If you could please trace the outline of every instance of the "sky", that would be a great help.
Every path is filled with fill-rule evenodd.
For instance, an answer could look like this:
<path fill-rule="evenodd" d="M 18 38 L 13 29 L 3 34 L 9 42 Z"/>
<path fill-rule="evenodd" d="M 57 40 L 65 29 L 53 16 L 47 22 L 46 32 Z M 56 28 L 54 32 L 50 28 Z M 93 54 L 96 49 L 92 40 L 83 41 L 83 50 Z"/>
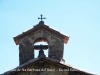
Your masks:
<path fill-rule="evenodd" d="M 4 71 L 10 70 L 18 66 L 19 66 L 19 51 L 18 44 L 17 46 L 12 38 L 26 30 L 31 28 L 35 25 L 39 23 L 38 16 L 39 18 L 41 13 L 42 15 L 47 18 L 44 20 L 45 24 L 46 24 L 55 29 L 69 36 L 70 37 L 68 43 L 66 44 L 64 44 L 64 58 L 66 63 L 71 65 L 82 70 L 84 70 L 88 72 L 94 73 L 99 75 L 100 73 L 100 0 L 0 0 L 0 74 L 6 72 Z"/>

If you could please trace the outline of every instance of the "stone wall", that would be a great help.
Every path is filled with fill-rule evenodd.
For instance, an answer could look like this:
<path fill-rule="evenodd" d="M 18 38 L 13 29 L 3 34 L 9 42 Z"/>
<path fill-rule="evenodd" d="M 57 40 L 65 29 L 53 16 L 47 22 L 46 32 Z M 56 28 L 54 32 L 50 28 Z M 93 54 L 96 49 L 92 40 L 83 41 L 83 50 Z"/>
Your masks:
<path fill-rule="evenodd" d="M 69 70 L 73 68 L 66 66 L 65 66 L 58 63 L 55 63 L 44 59 L 40 59 L 42 60 L 39 60 L 30 64 L 23 66 L 25 67 L 19 68 L 21 70 L 17 71 L 14 71 L 3 75 L 94 75 L 92 74 L 87 74 L 83 72 L 80 71 L 80 72 L 76 70 L 72 69 L 74 70 Z"/>
<path fill-rule="evenodd" d="M 51 58 L 58 59 L 59 61 L 62 57 L 63 59 L 63 50 L 64 48 L 63 37 L 59 36 L 60 35 L 54 34 L 54 33 L 47 30 L 43 28 L 41 28 L 37 30 L 24 37 L 21 39 L 20 38 L 19 51 L 19 59 L 20 57 L 19 61 L 20 59 L 20 64 L 22 64 L 32 59 L 34 59 L 34 46 L 35 40 L 37 40 L 39 38 L 43 38 L 47 40 L 48 42 L 49 47 L 48 52 L 49 55 L 47 55 Z"/>

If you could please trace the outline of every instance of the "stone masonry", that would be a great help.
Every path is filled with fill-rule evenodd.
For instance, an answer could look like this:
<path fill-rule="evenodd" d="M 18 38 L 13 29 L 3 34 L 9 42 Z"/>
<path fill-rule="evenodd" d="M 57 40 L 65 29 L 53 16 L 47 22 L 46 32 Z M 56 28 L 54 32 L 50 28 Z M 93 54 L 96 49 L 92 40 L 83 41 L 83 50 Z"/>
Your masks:
<path fill-rule="evenodd" d="M 42 41 L 46 41 L 47 42 L 49 47 L 48 52 L 49 56 L 48 54 L 48 57 L 60 60 L 61 59 L 63 58 L 63 51 L 64 47 L 63 38 L 60 36 L 51 32 L 48 30 L 44 28 L 40 28 L 38 29 L 30 34 L 29 34 L 24 37 L 20 39 L 19 50 L 19 59 L 20 57 L 19 61 L 20 59 L 20 64 L 22 64 L 32 59 L 34 59 L 34 45 L 37 41 L 35 40 Z M 40 40 L 37 39 L 42 39 Z"/>

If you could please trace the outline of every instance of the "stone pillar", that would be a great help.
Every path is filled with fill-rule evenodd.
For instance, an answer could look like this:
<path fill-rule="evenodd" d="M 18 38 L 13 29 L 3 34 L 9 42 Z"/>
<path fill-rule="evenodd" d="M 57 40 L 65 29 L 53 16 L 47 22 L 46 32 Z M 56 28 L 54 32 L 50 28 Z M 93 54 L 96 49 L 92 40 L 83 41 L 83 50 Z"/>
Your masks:
<path fill-rule="evenodd" d="M 62 42 L 56 41 L 51 45 L 49 47 L 49 57 L 52 58 L 60 60 L 59 61 L 63 58 L 63 54 L 64 44 Z"/>
<path fill-rule="evenodd" d="M 27 62 L 28 61 L 32 59 L 34 59 L 34 49 L 32 45 L 28 39 L 24 39 L 19 45 L 19 59 L 20 65 Z"/>

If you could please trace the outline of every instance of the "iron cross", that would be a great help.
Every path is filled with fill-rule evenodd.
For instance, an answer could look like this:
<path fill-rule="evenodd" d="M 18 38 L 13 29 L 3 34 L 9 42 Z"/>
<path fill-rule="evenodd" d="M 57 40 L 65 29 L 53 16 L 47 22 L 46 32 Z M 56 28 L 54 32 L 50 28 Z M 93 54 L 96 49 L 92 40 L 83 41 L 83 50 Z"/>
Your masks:
<path fill-rule="evenodd" d="M 45 19 L 47 19 L 45 17 L 43 18 L 43 17 L 42 13 L 41 16 L 40 14 L 41 18 L 38 17 L 39 20 L 40 18 L 42 22 L 42 19 Z"/>

